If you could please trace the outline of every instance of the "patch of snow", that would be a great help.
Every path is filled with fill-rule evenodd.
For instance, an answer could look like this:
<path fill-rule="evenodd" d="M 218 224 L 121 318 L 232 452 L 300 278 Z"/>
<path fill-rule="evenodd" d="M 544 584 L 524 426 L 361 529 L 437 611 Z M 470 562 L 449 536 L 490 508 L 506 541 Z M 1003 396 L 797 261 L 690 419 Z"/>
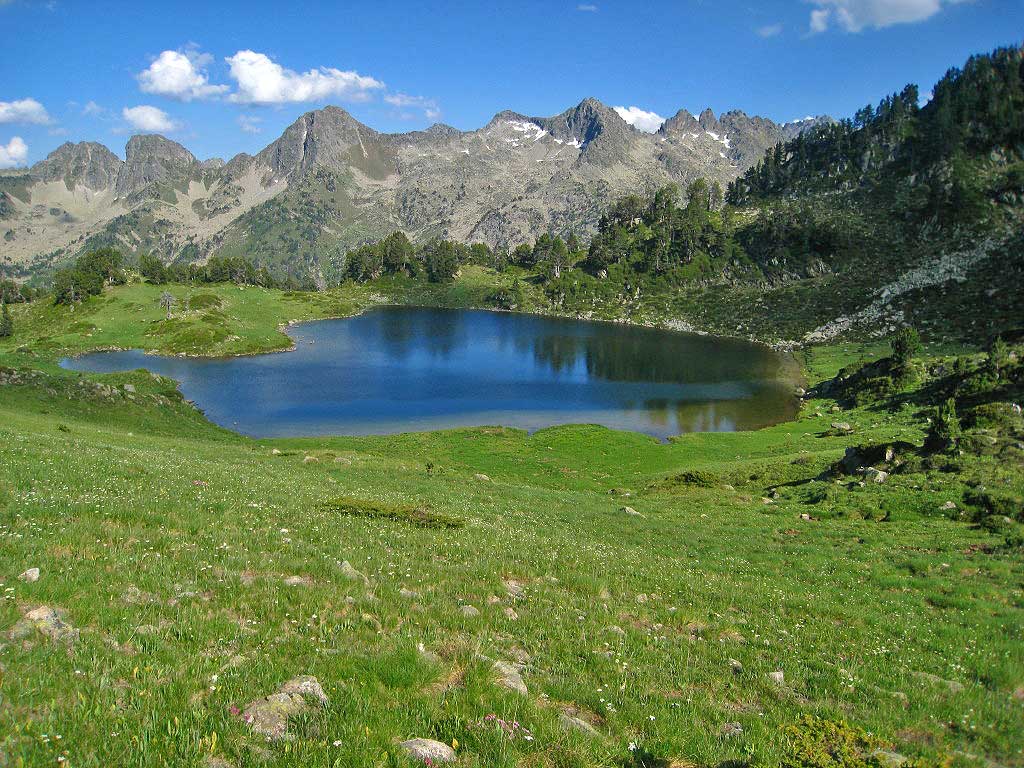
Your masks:
<path fill-rule="evenodd" d="M 508 121 L 509 126 L 515 131 L 527 134 L 526 138 L 530 138 L 529 134 L 533 134 L 533 140 L 537 141 L 549 133 L 532 122 L 524 121 Z"/>
<path fill-rule="evenodd" d="M 583 147 L 583 145 L 579 140 L 574 137 L 570 143 L 569 141 L 569 145 L 573 147 L 578 149 Z"/>

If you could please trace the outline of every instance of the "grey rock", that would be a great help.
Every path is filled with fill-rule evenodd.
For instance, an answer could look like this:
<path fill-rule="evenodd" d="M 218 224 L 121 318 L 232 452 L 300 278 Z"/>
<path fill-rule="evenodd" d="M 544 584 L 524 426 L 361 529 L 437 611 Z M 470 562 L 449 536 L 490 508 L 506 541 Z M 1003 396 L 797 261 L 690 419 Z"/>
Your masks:
<path fill-rule="evenodd" d="M 907 757 L 897 752 L 880 749 L 877 749 L 871 752 L 871 757 L 884 768 L 898 768 L 910 761 Z"/>
<path fill-rule="evenodd" d="M 404 749 L 410 758 L 417 761 L 430 764 L 455 762 L 457 758 L 455 751 L 448 745 L 432 739 L 416 738 L 401 742 L 399 746 Z"/>
<path fill-rule="evenodd" d="M 581 717 L 579 711 L 573 707 L 567 707 L 560 713 L 559 720 L 560 725 L 564 730 L 572 732 L 579 732 L 591 737 L 601 737 L 600 732 L 589 722 Z"/>
<path fill-rule="evenodd" d="M 521 583 L 515 580 L 509 579 L 503 582 L 504 585 L 509 596 L 516 600 L 524 600 L 526 597 L 525 589 Z"/>
<path fill-rule="evenodd" d="M 339 570 L 343 578 L 352 581 L 360 581 L 365 584 L 369 584 L 369 579 L 361 572 L 356 569 L 349 561 L 346 560 L 340 565 Z"/>
<path fill-rule="evenodd" d="M 493 668 L 496 674 L 496 681 L 499 685 L 522 695 L 528 695 L 528 690 L 518 665 L 502 661 L 497 661 L 493 663 Z"/>
<path fill-rule="evenodd" d="M 769 679 L 777 686 L 781 686 L 785 685 L 785 676 L 783 670 L 777 670 L 772 672 L 768 674 Z"/>
<path fill-rule="evenodd" d="M 62 611 L 43 605 L 26 612 L 23 618 L 16 623 L 9 634 L 10 640 L 30 640 L 34 634 L 38 634 L 55 643 L 61 643 L 71 646 L 79 638 L 79 631 L 63 618 Z"/>
<path fill-rule="evenodd" d="M 480 616 L 480 611 L 475 607 L 471 605 L 464 605 L 460 607 L 460 611 L 463 617 L 468 618 L 475 618 Z"/>
<path fill-rule="evenodd" d="M 742 735 L 744 731 L 742 725 L 738 722 L 728 722 L 723 724 L 720 732 L 723 738 L 734 738 Z"/>
<path fill-rule="evenodd" d="M 27 569 L 18 576 L 18 580 L 28 583 L 33 583 L 38 581 L 40 577 L 40 569 L 37 567 Z"/>
<path fill-rule="evenodd" d="M 284 683 L 276 693 L 249 703 L 241 714 L 242 720 L 247 723 L 254 733 L 272 741 L 289 738 L 288 727 L 290 718 L 311 711 L 310 702 L 323 707 L 328 703 L 328 698 L 316 678 L 311 676 L 299 676 Z"/>

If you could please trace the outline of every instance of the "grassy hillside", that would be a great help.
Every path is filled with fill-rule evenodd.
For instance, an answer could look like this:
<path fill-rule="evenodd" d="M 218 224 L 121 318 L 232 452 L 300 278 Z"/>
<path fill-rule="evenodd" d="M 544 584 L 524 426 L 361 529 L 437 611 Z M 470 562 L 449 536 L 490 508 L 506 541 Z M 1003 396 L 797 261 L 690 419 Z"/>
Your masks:
<path fill-rule="evenodd" d="M 664 446 L 644 436 L 579 425 L 527 434 L 498 427 L 382 437 L 253 441 L 212 426 L 180 399 L 171 381 L 140 372 L 100 376 L 72 375 L 54 366 L 58 353 L 107 345 L 218 353 L 280 348 L 288 342 L 276 329 L 285 320 L 352 311 L 375 300 L 366 288 L 315 296 L 222 287 L 172 288 L 182 302 L 210 295 L 168 334 L 154 287 L 133 284 L 74 308 L 18 307 L 16 339 L 0 350 L 0 587 L 0 765 L 395 766 L 408 764 L 398 742 L 420 736 L 453 745 L 463 766 L 881 766 L 892 749 L 931 765 L 1019 765 L 1024 744 L 1020 724 L 1024 679 L 1020 642 L 1024 562 L 1001 523 L 970 524 L 979 485 L 1020 503 L 1019 425 L 971 433 L 986 449 L 966 449 L 951 463 L 909 458 L 882 483 L 822 474 L 853 445 L 922 444 L 932 395 L 953 363 L 935 358 L 918 363 L 916 382 L 837 414 L 846 391 L 807 399 L 797 420 L 757 432 L 686 435 Z M 251 705 L 299 675 L 315 675 L 327 698 L 286 720 L 286 738 L 269 741 L 245 721 Z M 813 349 L 804 358 L 811 385 L 888 350 L 854 344 Z M 454 304 L 480 290 L 463 284 L 431 299 Z M 39 567 L 38 581 L 20 581 L 18 573 Z M 199 333 L 207 325 L 225 328 L 226 336 Z"/>

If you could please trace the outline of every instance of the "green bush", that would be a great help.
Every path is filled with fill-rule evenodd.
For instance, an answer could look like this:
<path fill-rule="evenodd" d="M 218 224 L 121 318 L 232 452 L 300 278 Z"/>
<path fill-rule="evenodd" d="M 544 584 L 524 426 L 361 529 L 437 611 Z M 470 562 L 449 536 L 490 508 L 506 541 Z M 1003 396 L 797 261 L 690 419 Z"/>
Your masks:
<path fill-rule="evenodd" d="M 384 502 L 370 501 L 347 497 L 342 497 L 321 503 L 320 510 L 348 516 L 364 517 L 408 523 L 420 528 L 435 529 L 456 529 L 464 526 L 464 521 L 457 517 L 436 513 L 421 506 L 388 504 Z"/>
<path fill-rule="evenodd" d="M 865 732 L 842 721 L 827 720 L 813 715 L 805 715 L 795 723 L 783 729 L 783 753 L 780 765 L 784 768 L 873 768 L 880 764 L 871 754 L 881 747 L 881 742 Z"/>
<path fill-rule="evenodd" d="M 959 419 L 957 415 L 955 401 L 950 397 L 941 405 L 936 408 L 928 432 L 925 443 L 926 449 L 933 451 L 945 451 L 954 447 L 962 435 Z"/>

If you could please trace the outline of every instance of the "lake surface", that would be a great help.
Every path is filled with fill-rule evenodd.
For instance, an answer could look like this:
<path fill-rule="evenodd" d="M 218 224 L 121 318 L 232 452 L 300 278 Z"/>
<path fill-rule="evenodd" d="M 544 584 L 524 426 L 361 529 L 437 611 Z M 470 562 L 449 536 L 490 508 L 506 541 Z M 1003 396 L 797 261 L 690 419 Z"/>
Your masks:
<path fill-rule="evenodd" d="M 183 395 L 197 404 L 213 422 L 253 437 L 383 434 L 482 425 L 501 425 L 531 430 L 565 423 L 594 423 L 664 438 L 684 432 L 752 429 L 785 420 L 797 412 L 792 381 L 785 380 L 783 358 L 767 348 L 740 341 L 618 325 L 484 311 L 386 307 L 352 318 L 305 323 L 287 329 L 296 346 L 294 351 L 246 357 L 202 359 L 148 355 L 138 350 L 93 353 L 61 362 L 66 368 L 93 373 L 144 369 L 179 380 Z"/>

